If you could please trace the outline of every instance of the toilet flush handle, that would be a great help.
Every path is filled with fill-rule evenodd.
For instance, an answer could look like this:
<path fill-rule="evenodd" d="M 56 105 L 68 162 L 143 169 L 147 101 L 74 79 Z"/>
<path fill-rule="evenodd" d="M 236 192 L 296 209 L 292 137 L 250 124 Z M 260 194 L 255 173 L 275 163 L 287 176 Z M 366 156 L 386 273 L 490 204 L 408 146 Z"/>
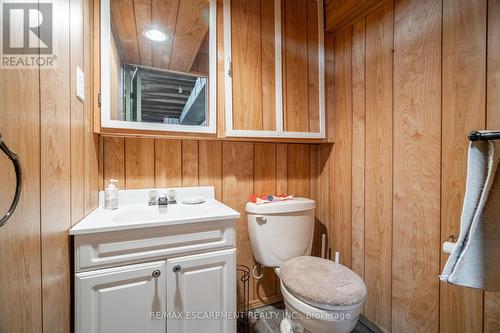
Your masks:
<path fill-rule="evenodd" d="M 268 223 L 267 222 L 267 217 L 265 216 L 260 215 L 256 215 L 256 221 L 260 224 Z"/>

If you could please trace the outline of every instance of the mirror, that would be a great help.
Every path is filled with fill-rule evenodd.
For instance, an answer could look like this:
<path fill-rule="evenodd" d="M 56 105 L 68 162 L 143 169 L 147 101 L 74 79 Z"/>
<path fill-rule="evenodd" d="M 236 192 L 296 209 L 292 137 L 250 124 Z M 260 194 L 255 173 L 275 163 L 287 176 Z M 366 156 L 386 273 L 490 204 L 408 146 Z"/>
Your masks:
<path fill-rule="evenodd" d="M 206 133 L 215 133 L 216 71 L 216 0 L 101 0 L 101 117 L 102 127 Z"/>

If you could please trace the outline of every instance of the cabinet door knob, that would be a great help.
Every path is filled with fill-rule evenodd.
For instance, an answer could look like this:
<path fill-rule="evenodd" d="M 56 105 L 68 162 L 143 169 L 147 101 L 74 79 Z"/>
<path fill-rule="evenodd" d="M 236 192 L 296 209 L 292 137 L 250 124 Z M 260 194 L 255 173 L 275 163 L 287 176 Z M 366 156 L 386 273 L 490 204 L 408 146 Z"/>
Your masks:
<path fill-rule="evenodd" d="M 152 272 L 152 276 L 153 278 L 157 278 L 161 275 L 161 271 L 160 270 L 156 270 Z"/>
<path fill-rule="evenodd" d="M 173 268 L 173 272 L 176 273 L 180 272 L 182 268 L 180 265 L 175 265 Z"/>

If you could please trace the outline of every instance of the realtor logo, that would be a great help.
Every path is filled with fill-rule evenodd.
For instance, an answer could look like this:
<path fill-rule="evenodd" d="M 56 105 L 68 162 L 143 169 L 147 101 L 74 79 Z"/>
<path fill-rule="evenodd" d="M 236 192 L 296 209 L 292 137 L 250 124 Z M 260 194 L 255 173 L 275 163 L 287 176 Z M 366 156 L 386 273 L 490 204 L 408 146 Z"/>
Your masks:
<path fill-rule="evenodd" d="M 18 68 L 20 67 L 27 68 L 53 67 L 56 57 L 53 53 L 53 4 L 48 2 L 32 2 L 9 0 L 4 0 L 1 7 L 2 11 L 1 16 L 2 20 L 2 49 L 1 68 Z"/>

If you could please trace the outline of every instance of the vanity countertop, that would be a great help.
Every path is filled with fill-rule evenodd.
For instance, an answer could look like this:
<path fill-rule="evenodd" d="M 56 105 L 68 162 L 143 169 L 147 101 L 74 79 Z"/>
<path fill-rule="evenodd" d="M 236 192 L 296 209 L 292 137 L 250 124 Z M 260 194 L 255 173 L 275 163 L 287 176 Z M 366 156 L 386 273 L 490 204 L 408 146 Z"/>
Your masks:
<path fill-rule="evenodd" d="M 100 205 L 87 216 L 69 230 L 69 235 L 76 235 L 125 230 L 191 223 L 221 220 L 227 220 L 236 219 L 240 217 L 239 213 L 215 199 L 214 194 L 213 187 L 202 187 L 198 188 L 178 188 L 172 189 L 177 192 L 177 204 L 172 204 L 165 207 L 155 206 L 148 206 L 147 201 L 149 190 L 125 190 L 119 191 L 120 204 L 117 210 L 105 210 L 103 207 L 103 202 L 104 192 L 99 193 Z M 194 196 L 204 196 L 205 202 L 198 204 L 186 204 L 182 203 L 183 198 L 192 197 Z M 155 189 L 160 193 L 171 189 Z"/>

